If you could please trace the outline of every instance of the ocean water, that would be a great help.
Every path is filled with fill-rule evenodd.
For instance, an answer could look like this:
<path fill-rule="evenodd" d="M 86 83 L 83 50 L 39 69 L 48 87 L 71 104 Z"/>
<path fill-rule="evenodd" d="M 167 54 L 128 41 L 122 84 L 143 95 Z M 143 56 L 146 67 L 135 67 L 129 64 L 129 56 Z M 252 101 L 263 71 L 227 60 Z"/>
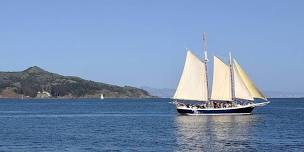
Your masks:
<path fill-rule="evenodd" d="M 107 100 L 6 100 L 1 99 L 0 102 L 0 151 L 24 152 L 39 151 L 69 151 L 73 152 L 92 151 L 191 151 L 304 151 L 304 99 L 271 99 L 271 104 L 264 107 L 256 108 L 252 115 L 230 116 L 182 116 L 176 113 L 175 106 L 171 104 L 169 99 L 153 99 L 129 100 L 125 99 Z"/>

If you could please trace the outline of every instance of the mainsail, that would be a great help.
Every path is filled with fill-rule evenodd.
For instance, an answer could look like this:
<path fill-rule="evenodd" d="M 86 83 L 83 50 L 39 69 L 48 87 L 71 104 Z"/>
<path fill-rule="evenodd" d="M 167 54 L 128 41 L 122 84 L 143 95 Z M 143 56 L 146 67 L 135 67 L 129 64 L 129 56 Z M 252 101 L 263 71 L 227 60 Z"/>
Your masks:
<path fill-rule="evenodd" d="M 232 95 L 231 82 L 231 78 L 230 67 L 227 65 L 225 63 L 215 56 L 214 57 L 214 63 L 213 80 L 212 87 L 211 100 L 217 100 L 232 101 Z"/>
<path fill-rule="evenodd" d="M 233 66 L 234 64 L 235 69 L 239 75 L 239 76 L 243 83 L 246 87 L 250 94 L 252 98 L 258 98 L 266 100 L 268 99 L 263 95 L 261 91 L 259 90 L 258 89 L 250 79 L 248 75 L 246 73 L 237 62 L 234 58 L 233 62 Z"/>
<path fill-rule="evenodd" d="M 209 101 L 208 100 L 207 80 L 204 78 L 206 74 L 206 69 L 203 62 L 195 56 L 192 52 L 188 50 L 186 60 L 181 78 L 178 85 L 177 89 L 173 98 L 175 99 L 184 100 Z"/>

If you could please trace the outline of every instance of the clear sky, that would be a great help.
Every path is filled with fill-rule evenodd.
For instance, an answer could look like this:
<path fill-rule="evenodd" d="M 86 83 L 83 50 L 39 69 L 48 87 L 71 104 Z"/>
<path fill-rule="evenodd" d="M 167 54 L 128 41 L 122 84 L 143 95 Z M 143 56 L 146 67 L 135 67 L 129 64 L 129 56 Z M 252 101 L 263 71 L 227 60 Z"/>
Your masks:
<path fill-rule="evenodd" d="M 37 65 L 49 71 L 66 75 L 72 75 L 96 81 L 120 85 L 147 86 L 158 88 L 176 88 L 183 66 L 186 54 L 185 47 L 191 48 L 195 54 L 202 57 L 202 32 L 208 32 L 209 44 L 209 56 L 215 55 L 227 59 L 229 50 L 238 59 L 239 63 L 243 66 L 260 89 L 265 90 L 304 92 L 304 1 L 257 0 L 253 1 L 232 1 L 174 0 L 170 1 L 158 0 L 100 0 L 80 1 L 72 0 L 28 1 L 4 0 L 0 2 L 0 71 L 20 71 L 30 66 Z"/>

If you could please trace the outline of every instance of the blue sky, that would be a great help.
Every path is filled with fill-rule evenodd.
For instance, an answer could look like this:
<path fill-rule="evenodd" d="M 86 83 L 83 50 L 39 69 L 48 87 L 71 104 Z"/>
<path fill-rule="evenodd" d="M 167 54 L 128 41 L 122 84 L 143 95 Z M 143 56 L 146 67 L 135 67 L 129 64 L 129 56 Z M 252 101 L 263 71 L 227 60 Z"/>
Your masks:
<path fill-rule="evenodd" d="M 229 50 L 233 54 L 255 82 L 260 89 L 265 90 L 303 92 L 304 88 L 304 47 L 303 43 L 304 29 L 304 1 L 280 1 L 276 0 L 262 1 L 204 1 L 200 0 L 194 1 L 160 1 L 119 0 L 79 1 L 74 0 L 30 1 L 22 1 L 0 1 L 0 52 L 1 56 L 0 65 L 0 71 L 20 71 L 30 66 L 37 65 L 49 71 L 66 75 L 73 75 L 92 80 L 120 85 L 147 86 L 158 88 L 176 88 L 183 66 L 186 53 L 185 48 L 191 48 L 195 54 L 202 57 L 202 32 L 208 32 L 210 58 L 215 54 L 222 58 L 227 59 Z"/>

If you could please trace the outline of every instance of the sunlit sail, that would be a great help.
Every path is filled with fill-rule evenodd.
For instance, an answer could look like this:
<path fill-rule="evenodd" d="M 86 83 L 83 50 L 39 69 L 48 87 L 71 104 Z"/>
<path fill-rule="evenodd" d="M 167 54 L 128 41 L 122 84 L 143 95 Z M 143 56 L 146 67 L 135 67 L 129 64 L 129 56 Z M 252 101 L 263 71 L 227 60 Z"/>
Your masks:
<path fill-rule="evenodd" d="M 208 100 L 207 85 L 206 79 L 202 79 L 202 76 L 204 76 L 206 72 L 206 70 L 204 64 L 189 50 L 188 49 L 186 60 L 182 74 L 182 75 L 175 93 L 173 99 L 186 100 L 206 101 Z"/>
<path fill-rule="evenodd" d="M 217 100 L 232 101 L 231 79 L 230 69 L 228 65 L 225 64 L 225 63 L 215 56 L 214 57 L 214 67 L 212 89 L 211 96 L 211 100 Z"/>

